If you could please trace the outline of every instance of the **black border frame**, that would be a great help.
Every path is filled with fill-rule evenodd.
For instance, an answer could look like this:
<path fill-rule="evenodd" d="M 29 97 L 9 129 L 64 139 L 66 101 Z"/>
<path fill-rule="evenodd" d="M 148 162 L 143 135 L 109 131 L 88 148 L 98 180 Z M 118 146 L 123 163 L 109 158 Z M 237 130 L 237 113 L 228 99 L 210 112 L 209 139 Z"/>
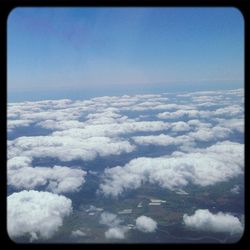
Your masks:
<path fill-rule="evenodd" d="M 249 23 L 250 19 L 249 15 L 250 9 L 250 0 L 166 0 L 159 1 L 161 0 L 121 0 L 61 0 L 0 0 L 0 31 L 1 35 L 0 44 L 0 62 L 1 68 L 0 81 L 1 91 L 0 106 L 2 110 L 1 132 L 2 140 L 0 144 L 2 161 L 1 162 L 4 166 L 0 174 L 0 193 L 2 198 L 0 202 L 2 206 L 0 220 L 1 229 L 0 234 L 0 243 L 9 247 L 30 247 L 34 246 L 38 247 L 42 246 L 63 247 L 89 247 L 132 247 L 132 246 L 145 248 L 150 247 L 176 247 L 185 248 L 189 247 L 196 248 L 210 247 L 214 248 L 241 248 L 246 246 L 250 246 L 249 229 L 248 221 L 249 219 L 248 215 L 249 203 L 246 194 L 246 192 L 249 188 L 249 184 L 247 181 L 248 172 L 247 159 L 248 136 L 247 129 L 250 126 L 247 118 L 248 109 L 247 108 L 247 99 L 249 76 L 250 69 L 249 64 L 250 50 L 247 44 L 250 44 L 249 33 L 250 27 Z M 230 244 L 221 244 L 217 243 L 205 244 L 188 243 L 180 244 L 176 243 L 148 244 L 141 243 L 137 244 L 123 244 L 119 243 L 111 244 L 94 244 L 90 243 L 76 244 L 59 243 L 47 244 L 18 244 L 10 240 L 7 231 L 6 210 L 7 177 L 6 165 L 7 161 L 7 22 L 9 13 L 16 7 L 96 7 L 181 7 L 235 7 L 242 13 L 245 23 L 244 27 L 245 41 L 244 45 L 245 53 L 244 63 L 245 69 L 244 75 L 245 77 L 245 160 L 245 229 L 243 236 L 238 242 Z"/>

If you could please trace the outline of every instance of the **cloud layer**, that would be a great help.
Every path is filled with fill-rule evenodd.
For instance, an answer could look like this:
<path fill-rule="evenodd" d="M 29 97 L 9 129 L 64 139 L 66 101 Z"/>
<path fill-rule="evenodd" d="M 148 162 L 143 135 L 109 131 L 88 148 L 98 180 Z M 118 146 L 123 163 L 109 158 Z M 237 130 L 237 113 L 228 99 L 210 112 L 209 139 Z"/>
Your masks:
<path fill-rule="evenodd" d="M 106 96 L 93 98 L 89 100 L 47 100 L 34 102 L 8 103 L 8 152 L 7 172 L 8 176 L 8 185 L 21 192 L 11 194 L 8 198 L 8 216 L 9 230 L 14 237 L 28 235 L 31 240 L 51 237 L 58 228 L 62 225 L 64 217 L 71 212 L 71 201 L 65 197 L 56 194 L 79 191 L 89 177 L 99 178 L 99 188 L 97 193 L 107 196 L 117 197 L 124 194 L 128 190 L 133 190 L 149 184 L 157 185 L 162 188 L 185 194 L 185 187 L 190 184 L 203 187 L 227 181 L 244 173 L 244 93 L 242 88 L 235 90 L 201 91 L 185 93 L 169 93 L 138 95 Z M 100 223 L 106 227 L 105 238 L 110 239 L 124 239 L 129 228 L 116 214 L 104 212 L 100 215 Z M 141 215 L 136 221 L 137 229 L 146 232 L 154 231 L 158 225 L 150 218 Z M 214 225 L 213 217 L 221 219 L 222 215 L 216 217 L 203 211 L 191 216 L 186 215 L 185 220 L 190 226 L 199 214 Z M 70 231 L 71 237 L 84 236 L 85 232 L 78 230 Z M 30 223 L 28 223 L 26 211 L 33 208 L 34 214 Z M 230 190 L 232 197 L 240 192 L 238 183 Z M 95 159 L 100 163 L 100 170 L 95 169 L 91 170 Z M 56 164 L 50 164 L 50 159 L 56 160 Z M 115 165 L 116 160 L 122 162 Z M 35 162 L 43 162 L 41 166 Z"/>
<path fill-rule="evenodd" d="M 242 234 L 244 229 L 242 224 L 238 218 L 228 213 L 219 212 L 215 214 L 211 213 L 209 210 L 205 209 L 197 209 L 193 215 L 190 215 L 184 214 L 183 218 L 184 224 L 188 227 L 198 230 L 213 232 L 228 233 L 233 234 L 237 233 L 238 234 Z"/>
<path fill-rule="evenodd" d="M 191 183 L 202 186 L 206 186 L 215 184 L 219 182 L 226 181 L 243 173 L 244 153 L 243 146 L 242 144 L 224 141 L 204 149 L 197 149 L 192 152 L 187 153 L 179 152 L 175 152 L 170 156 L 153 158 L 145 157 L 137 158 L 131 161 L 123 167 L 119 166 L 105 169 L 103 183 L 100 184 L 100 190 L 105 195 L 117 196 L 130 189 L 135 189 L 141 187 L 143 183 L 148 183 L 157 184 L 162 187 L 172 190 L 184 187 L 188 184 Z"/>

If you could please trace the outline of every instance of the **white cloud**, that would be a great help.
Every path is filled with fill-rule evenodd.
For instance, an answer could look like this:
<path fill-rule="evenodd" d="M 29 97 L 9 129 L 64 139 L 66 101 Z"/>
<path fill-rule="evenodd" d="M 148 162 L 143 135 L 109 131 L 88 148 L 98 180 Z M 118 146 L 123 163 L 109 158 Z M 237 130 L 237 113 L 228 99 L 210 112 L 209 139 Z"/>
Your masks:
<path fill-rule="evenodd" d="M 176 119 L 180 118 L 184 116 L 186 116 L 190 118 L 196 118 L 199 114 L 200 112 L 198 110 L 194 110 L 195 109 L 191 110 L 179 110 L 172 112 L 167 112 L 159 113 L 157 116 L 158 118 L 163 119 Z"/>
<path fill-rule="evenodd" d="M 188 131 L 190 130 L 190 126 L 185 122 L 181 121 L 177 122 L 175 122 L 171 124 L 172 126 L 171 130 L 175 132 L 179 132 Z"/>
<path fill-rule="evenodd" d="M 109 228 L 105 233 L 105 237 L 108 239 L 124 239 L 125 237 L 125 233 L 130 229 L 126 226 L 120 224 L 124 221 L 120 220 L 117 215 L 112 213 L 106 212 L 102 212 L 101 214 L 99 223 L 108 226 Z"/>
<path fill-rule="evenodd" d="M 73 111 L 69 109 L 55 110 L 56 109 L 44 111 L 39 112 L 35 112 L 31 109 L 33 111 L 27 111 L 23 112 L 20 116 L 21 119 L 28 119 L 33 121 L 36 122 L 44 120 L 53 120 L 57 121 L 64 120 L 69 120 L 78 119 L 80 115 L 78 111 L 76 109 L 76 112 L 71 112 Z"/>
<path fill-rule="evenodd" d="M 121 123 L 131 121 L 131 122 L 134 120 L 128 118 L 127 116 L 123 116 L 119 114 L 118 115 L 119 110 L 112 108 L 108 108 L 104 110 L 106 111 L 95 113 L 91 113 L 86 116 L 87 120 L 85 122 L 86 125 L 93 124 L 91 125 L 98 124 L 108 124 Z"/>
<path fill-rule="evenodd" d="M 158 131 L 165 130 L 169 128 L 169 124 L 165 122 L 159 121 L 125 121 L 127 122 L 120 123 L 96 124 L 86 125 L 84 128 L 80 129 L 81 128 L 75 129 L 70 129 L 62 131 L 57 131 L 51 134 L 54 136 L 64 136 L 62 137 L 68 136 L 74 138 L 78 138 L 101 137 L 105 136 L 109 137 L 113 137 L 125 134 L 127 134 L 139 132 L 153 132 Z"/>
<path fill-rule="evenodd" d="M 143 145 L 150 145 L 150 144 L 163 146 L 167 146 L 173 144 L 175 144 L 175 138 L 164 134 L 159 134 L 161 135 L 141 136 L 135 136 L 131 138 L 138 144 Z"/>
<path fill-rule="evenodd" d="M 11 185 L 19 189 L 23 188 L 26 189 L 33 189 L 42 186 L 46 186 L 46 189 L 51 191 L 55 193 L 62 193 L 78 191 L 81 186 L 85 181 L 84 177 L 86 174 L 86 172 L 80 169 L 66 167 L 64 166 L 55 166 L 51 168 L 47 167 L 30 167 L 28 165 L 18 169 L 8 169 L 8 185 Z M 14 157 L 11 162 L 11 164 L 14 159 L 18 157 Z"/>
<path fill-rule="evenodd" d="M 187 124 L 193 127 L 198 128 L 210 128 L 213 126 L 209 123 L 201 122 L 200 120 L 196 119 L 192 119 L 188 121 L 187 120 Z"/>
<path fill-rule="evenodd" d="M 219 212 L 215 214 L 211 213 L 209 210 L 205 209 L 197 209 L 194 214 L 189 216 L 190 215 L 184 214 L 183 216 L 183 220 L 186 226 L 189 227 L 193 228 L 197 230 L 216 232 L 235 234 L 236 233 L 243 233 L 243 226 L 238 218 L 234 216 L 229 213 L 225 213 Z"/>
<path fill-rule="evenodd" d="M 235 194 L 239 194 L 240 190 L 240 189 L 239 185 L 235 185 L 234 187 L 230 189 L 231 193 Z"/>
<path fill-rule="evenodd" d="M 195 140 L 200 141 L 211 141 L 221 139 L 226 139 L 232 132 L 230 129 L 219 126 L 215 126 L 211 128 L 201 127 L 196 130 L 196 131 L 188 133 L 187 135 Z"/>
<path fill-rule="evenodd" d="M 205 95 L 202 95 L 198 96 L 193 96 L 192 99 L 194 102 L 198 102 L 198 103 L 202 102 L 200 103 L 209 102 L 213 102 L 214 100 L 214 96 L 205 96 L 207 95 L 203 96 Z"/>
<path fill-rule="evenodd" d="M 79 237 L 86 236 L 86 233 L 78 229 L 79 230 L 72 231 L 71 235 L 74 237 Z"/>
<path fill-rule="evenodd" d="M 143 157 L 132 160 L 123 167 L 119 166 L 111 168 L 106 168 L 104 172 L 103 182 L 100 185 L 100 191 L 105 195 L 117 196 L 121 194 L 126 190 L 139 188 L 144 183 L 148 183 L 157 184 L 162 187 L 172 190 L 184 187 L 189 183 L 202 186 L 214 185 L 216 183 L 224 181 L 237 176 L 243 173 L 244 155 L 244 147 L 242 144 L 224 141 L 207 148 L 194 150 L 188 153 L 176 152 L 169 156 L 155 158 Z"/>
<path fill-rule="evenodd" d="M 102 224 L 106 225 L 110 227 L 114 227 L 119 226 L 122 221 L 122 220 L 119 219 L 116 214 L 111 213 L 107 212 L 105 212 L 101 213 L 101 214 L 99 223 Z"/>
<path fill-rule="evenodd" d="M 103 208 L 99 208 L 92 205 L 91 205 L 88 207 L 90 208 L 85 211 L 88 212 L 98 212 L 103 211 Z"/>
<path fill-rule="evenodd" d="M 12 120 L 8 119 L 7 122 L 8 133 L 9 132 L 10 132 L 17 128 L 18 127 L 26 127 L 33 123 L 33 121 L 31 120 L 26 119 Z"/>
<path fill-rule="evenodd" d="M 152 218 L 145 216 L 141 216 L 136 219 L 136 225 L 137 229 L 143 232 L 147 233 L 154 232 L 157 228 L 157 222 L 152 219 Z"/>
<path fill-rule="evenodd" d="M 62 130 L 74 128 L 80 128 L 85 126 L 86 125 L 82 122 L 77 121 L 79 120 L 64 120 L 60 121 L 50 120 L 49 119 L 37 123 L 36 126 L 39 126 L 47 129 L 56 130 Z"/>
<path fill-rule="evenodd" d="M 224 115 L 230 116 L 237 117 L 235 116 L 239 115 L 243 113 L 243 107 L 242 107 L 239 105 L 231 105 L 231 106 L 220 108 L 214 111 L 214 115 L 219 116 L 226 116 Z"/>
<path fill-rule="evenodd" d="M 132 145 L 127 141 L 114 138 L 104 137 L 99 137 L 81 138 L 80 135 L 77 139 L 77 134 L 74 136 L 40 136 L 20 137 L 12 141 L 8 146 L 8 159 L 16 156 L 41 157 L 54 157 L 58 158 L 63 161 L 70 161 L 74 159 L 92 160 L 99 155 L 99 156 L 118 155 L 124 152 L 128 153 L 134 150 L 135 146 Z"/>
<path fill-rule="evenodd" d="M 223 127 L 226 128 L 237 131 L 241 133 L 244 133 L 244 120 L 243 118 L 239 118 L 227 119 L 218 118 L 214 120 L 218 121 L 218 124 Z"/>
<path fill-rule="evenodd" d="M 16 170 L 21 168 L 30 166 L 32 161 L 32 158 L 25 156 L 17 156 L 15 157 L 14 157 L 10 159 L 9 159 L 7 164 L 8 166 L 8 170 Z"/>
<path fill-rule="evenodd" d="M 14 193 L 7 197 L 7 223 L 8 233 L 11 238 L 28 235 L 31 241 L 40 238 L 46 239 L 51 238 L 54 234 L 63 224 L 63 218 L 69 215 L 72 211 L 72 205 L 71 200 L 63 196 L 50 193 L 46 192 L 40 192 L 32 190 L 30 191 L 22 191 L 18 193 Z"/>
<path fill-rule="evenodd" d="M 105 233 L 105 237 L 108 239 L 123 239 L 125 238 L 125 234 L 129 229 L 129 228 L 125 226 L 122 226 L 118 227 L 113 227 L 108 229 Z"/>
<path fill-rule="evenodd" d="M 143 145 L 155 145 L 162 146 L 177 145 L 190 146 L 194 145 L 194 139 L 191 137 L 184 135 L 175 137 L 163 134 L 158 135 L 140 136 L 136 136 L 132 137 L 136 144 Z"/>

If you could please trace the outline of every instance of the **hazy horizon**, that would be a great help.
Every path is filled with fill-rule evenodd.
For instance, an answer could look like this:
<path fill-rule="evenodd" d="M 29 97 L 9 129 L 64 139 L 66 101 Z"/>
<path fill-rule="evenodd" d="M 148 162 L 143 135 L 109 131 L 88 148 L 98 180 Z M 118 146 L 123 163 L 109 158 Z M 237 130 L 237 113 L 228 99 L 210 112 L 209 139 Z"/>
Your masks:
<path fill-rule="evenodd" d="M 235 8 L 169 8 L 165 7 L 157 8 L 142 7 L 134 8 L 90 8 L 27 8 L 21 7 L 13 10 L 8 17 L 7 72 L 8 86 L 8 97 L 10 101 L 44 99 L 48 96 L 53 99 L 67 97 L 73 99 L 83 96 L 110 95 L 167 91 L 181 91 L 226 89 L 244 87 L 244 21 L 240 11 Z"/>

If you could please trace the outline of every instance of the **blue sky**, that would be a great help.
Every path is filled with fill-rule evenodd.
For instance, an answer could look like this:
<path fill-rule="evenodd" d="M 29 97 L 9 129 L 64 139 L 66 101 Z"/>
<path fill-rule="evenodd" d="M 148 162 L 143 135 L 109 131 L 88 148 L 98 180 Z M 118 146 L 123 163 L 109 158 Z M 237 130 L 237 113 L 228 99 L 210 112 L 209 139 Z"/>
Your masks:
<path fill-rule="evenodd" d="M 17 8 L 12 11 L 8 19 L 7 43 L 8 49 L 7 67 L 8 101 L 67 98 L 78 99 L 95 96 L 170 91 L 201 89 L 222 89 L 242 87 L 244 82 L 244 21 L 240 12 L 234 8 L 145 8 Z"/>

